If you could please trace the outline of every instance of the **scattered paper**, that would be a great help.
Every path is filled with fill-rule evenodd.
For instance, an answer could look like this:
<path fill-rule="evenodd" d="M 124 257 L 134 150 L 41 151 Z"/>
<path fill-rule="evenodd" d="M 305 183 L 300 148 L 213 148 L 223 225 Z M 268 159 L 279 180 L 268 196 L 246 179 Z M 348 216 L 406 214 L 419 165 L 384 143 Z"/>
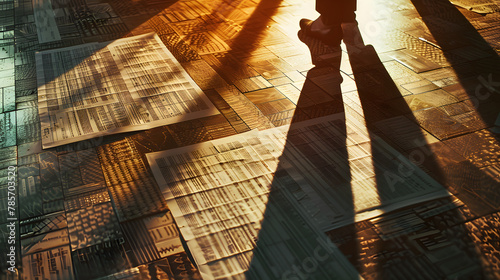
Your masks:
<path fill-rule="evenodd" d="M 109 134 L 140 130 L 207 116 L 217 114 L 217 110 L 178 62 L 162 43 L 156 34 L 152 33 L 104 43 L 92 43 L 65 48 L 40 52 L 36 54 L 39 111 L 41 126 L 43 147 L 47 148 L 79 141 Z"/>
<path fill-rule="evenodd" d="M 323 244 L 324 232 L 356 221 L 375 217 L 387 211 L 431 199 L 449 195 L 444 188 L 380 139 L 372 139 L 359 129 L 360 125 L 353 120 L 346 122 L 343 115 L 323 118 L 297 124 L 261 131 L 253 131 L 230 137 L 172 150 L 147 154 L 148 161 L 170 209 L 205 279 L 256 277 L 262 279 L 281 279 L 294 264 L 300 266 L 307 257 L 314 257 L 317 248 L 327 248 L 330 253 L 324 260 L 324 267 L 336 267 L 336 275 L 343 275 L 342 279 L 358 279 L 357 273 L 341 253 Z M 328 279 L 329 269 L 314 270 L 314 279 Z M 370 146 L 377 152 L 370 156 Z"/>

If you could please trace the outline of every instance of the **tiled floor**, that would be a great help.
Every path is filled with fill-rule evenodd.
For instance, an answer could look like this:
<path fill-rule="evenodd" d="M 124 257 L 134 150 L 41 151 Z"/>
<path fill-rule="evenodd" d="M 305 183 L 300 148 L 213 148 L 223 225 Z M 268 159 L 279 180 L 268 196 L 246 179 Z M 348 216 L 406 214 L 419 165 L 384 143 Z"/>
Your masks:
<path fill-rule="evenodd" d="M 312 2 L 296 0 L 181 0 L 147 1 L 113 0 L 50 1 L 61 40 L 38 36 L 35 13 L 40 12 L 40 1 L 4 0 L 0 4 L 0 204 L 3 210 L 10 206 L 8 188 L 10 166 L 17 168 L 18 181 L 15 228 L 10 228 L 9 212 L 1 210 L 2 251 L 14 251 L 17 274 L 7 271 L 9 256 L 1 255 L 2 279 L 32 279 L 42 274 L 51 279 L 94 279 L 111 275 L 136 279 L 200 279 L 200 275 L 185 252 L 166 257 L 156 246 L 145 220 L 169 210 L 148 165 L 145 154 L 234 135 L 256 129 L 262 130 L 333 114 L 344 114 L 346 119 L 365 124 L 370 139 L 381 139 L 436 180 L 455 196 L 403 208 L 396 212 L 332 230 L 326 233 L 365 279 L 500 279 L 499 208 L 500 204 L 500 0 L 456 2 L 472 10 L 457 7 L 445 0 L 358 0 L 358 26 L 344 25 L 346 37 L 341 49 L 327 47 L 311 39 L 297 36 L 299 18 L 317 16 Z M 219 111 L 217 115 L 137 132 L 109 136 L 42 150 L 38 112 L 35 52 L 96 41 L 103 42 L 154 31 Z M 299 265 L 298 270 L 283 279 L 311 279 Z M 10 250 L 9 235 L 15 233 L 15 250 Z M 372 143 L 372 156 L 378 160 L 376 146 Z M 394 180 L 409 180 L 400 172 Z"/>

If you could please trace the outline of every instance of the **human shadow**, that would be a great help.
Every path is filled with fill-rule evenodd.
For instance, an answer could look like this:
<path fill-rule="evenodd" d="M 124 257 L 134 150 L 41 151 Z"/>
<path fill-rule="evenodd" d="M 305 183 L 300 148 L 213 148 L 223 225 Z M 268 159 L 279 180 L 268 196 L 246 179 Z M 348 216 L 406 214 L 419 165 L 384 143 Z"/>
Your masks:
<path fill-rule="evenodd" d="M 475 204 L 475 210 L 479 213 L 489 213 L 499 208 L 499 195 L 497 191 L 498 182 L 494 180 L 494 176 L 487 174 L 485 167 L 496 162 L 491 156 L 486 147 L 498 147 L 500 142 L 497 135 L 490 133 L 500 117 L 500 75 L 499 71 L 500 61 L 499 55 L 480 33 L 473 24 L 465 15 L 467 11 L 462 12 L 450 2 L 445 0 L 434 1 L 420 0 L 411 1 L 430 33 L 420 34 L 437 47 L 456 77 L 455 81 L 448 84 L 444 83 L 441 88 L 460 101 L 445 107 L 435 108 L 421 114 L 432 114 L 447 121 L 443 126 L 451 133 L 441 138 L 461 138 L 474 143 L 473 148 L 453 146 L 466 160 L 448 166 L 438 180 L 453 187 L 458 192 L 462 193 L 465 199 Z M 425 128 L 429 130 L 436 129 L 432 124 L 427 123 Z M 452 110 L 460 108 L 458 117 Z M 480 157 L 484 160 L 474 160 Z"/>
<path fill-rule="evenodd" d="M 394 198 L 399 195 L 401 190 L 409 193 L 403 196 L 411 198 L 406 205 L 400 205 L 403 209 L 388 213 L 370 221 L 372 228 L 367 227 L 357 232 L 360 251 L 358 255 L 358 269 L 366 279 L 390 279 L 399 273 L 398 265 L 403 266 L 406 271 L 417 271 L 418 264 L 412 264 L 403 258 L 394 258 L 396 252 L 402 255 L 409 253 L 397 248 L 403 243 L 412 244 L 412 238 L 421 239 L 423 235 L 430 240 L 432 245 L 416 242 L 420 250 L 429 252 L 423 259 L 417 253 L 414 257 L 424 262 L 431 260 L 435 269 L 426 271 L 426 279 L 440 279 L 444 277 L 464 279 L 487 279 L 487 265 L 481 261 L 473 241 L 470 231 L 465 224 L 463 209 L 468 209 L 467 205 L 462 208 L 458 207 L 431 217 L 417 213 L 415 209 L 435 203 L 442 205 L 457 205 L 454 197 L 444 197 L 433 202 L 425 203 L 428 198 L 415 188 L 415 182 L 421 181 L 423 185 L 441 193 L 447 190 L 456 193 L 456 189 L 446 184 L 443 177 L 442 163 L 433 155 L 432 136 L 419 126 L 419 122 L 383 64 L 372 46 L 364 46 L 358 29 L 354 25 L 354 40 L 345 40 L 362 110 L 371 142 L 372 161 L 375 168 L 375 179 L 381 205 L 394 203 Z M 445 258 L 447 262 L 456 262 L 464 259 L 463 267 L 448 269 L 434 261 L 432 256 L 445 250 L 460 252 L 455 255 L 451 254 Z M 392 162 L 387 161 L 385 141 L 397 149 Z M 453 221 L 449 225 L 436 224 L 434 219 L 444 213 Z M 474 206 L 478 205 L 467 196 L 458 196 Z M 401 242 L 395 241 L 397 235 L 407 241 Z M 394 229 L 388 230 L 382 227 L 392 225 Z M 454 234 L 450 234 L 448 227 L 454 229 Z M 419 222 L 408 222 L 416 218 Z M 444 246 L 434 246 L 440 243 Z M 441 120 L 435 119 L 436 124 Z M 432 178 L 439 180 L 440 184 Z"/>
<path fill-rule="evenodd" d="M 372 46 L 365 46 L 360 35 L 346 44 L 358 93 L 340 93 L 340 58 L 338 50 L 327 49 L 312 38 L 304 38 L 302 33 L 302 39 L 310 48 L 313 61 L 321 65 L 308 72 L 273 180 L 269 197 L 250 266 L 246 274 L 247 279 L 358 279 L 360 274 L 364 279 L 410 279 L 415 272 L 427 279 L 486 279 L 485 268 L 465 224 L 467 208 L 453 197 L 448 197 L 447 189 L 422 170 L 423 165 L 407 153 L 416 150 L 428 150 L 428 135 L 417 124 L 409 107 Z M 389 126 L 393 134 L 401 136 L 398 143 L 379 132 Z M 330 81 L 326 91 L 317 86 L 319 76 Z M 436 167 L 440 166 L 431 154 L 425 154 L 425 161 Z M 328 106 L 322 107 L 322 95 L 318 91 L 330 97 Z M 364 120 L 367 133 L 359 129 Z M 440 169 L 432 172 L 439 178 Z M 446 216 L 449 222 L 439 223 Z M 320 108 L 330 108 L 327 113 Z M 342 104 L 341 109 L 333 104 Z M 359 96 L 358 103 L 353 96 Z"/>
<path fill-rule="evenodd" d="M 330 279 L 335 274 L 341 279 L 357 279 L 357 273 L 331 241 L 323 233 L 323 227 L 329 228 L 333 224 L 353 226 L 354 210 L 352 194 L 350 190 L 351 175 L 348 161 L 344 107 L 342 102 L 340 85 L 342 81 L 339 70 L 341 57 L 340 50 L 321 46 L 319 51 L 321 60 L 327 61 L 333 65 L 325 67 L 315 67 L 309 71 L 296 106 L 292 121 L 287 132 L 286 141 L 270 186 L 270 192 L 249 267 L 245 275 L 246 279 Z M 324 79 L 326 73 L 328 80 L 329 94 L 315 83 L 315 79 Z"/>

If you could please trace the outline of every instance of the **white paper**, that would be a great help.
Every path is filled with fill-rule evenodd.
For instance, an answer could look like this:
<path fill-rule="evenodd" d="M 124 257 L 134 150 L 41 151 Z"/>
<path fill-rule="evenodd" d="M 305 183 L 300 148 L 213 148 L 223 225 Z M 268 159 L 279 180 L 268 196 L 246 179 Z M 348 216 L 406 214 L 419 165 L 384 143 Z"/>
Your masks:
<path fill-rule="evenodd" d="M 317 248 L 331 248 L 318 242 L 326 231 L 365 219 L 373 218 L 389 210 L 448 195 L 445 189 L 380 139 L 366 134 L 355 120 L 345 120 L 341 114 L 301 123 L 262 131 L 255 131 L 191 146 L 160 152 L 147 154 L 148 161 L 178 225 L 205 279 L 245 278 L 249 270 L 262 279 L 280 279 L 288 277 L 300 277 L 299 273 L 290 270 L 294 265 L 300 268 L 311 259 L 319 266 L 310 273 L 318 279 L 327 279 L 332 267 L 336 268 L 336 275 L 344 275 L 344 279 L 359 279 L 359 275 L 338 250 L 331 249 L 327 259 L 320 261 L 313 258 Z M 412 174 L 405 177 L 403 183 L 394 180 L 395 185 L 385 186 L 381 174 L 374 174 L 373 161 L 392 164 L 377 166 L 382 174 L 394 172 L 401 177 L 397 169 L 402 166 L 414 168 Z M 328 173 L 322 173 L 318 161 L 326 166 Z M 369 149 L 376 149 L 377 155 L 372 158 Z M 343 125 L 347 127 L 347 135 L 340 129 Z M 328 172 L 337 174 L 330 178 Z"/>
<path fill-rule="evenodd" d="M 109 134 L 140 130 L 207 116 L 217 114 L 217 110 L 164 45 L 155 33 L 142 35 L 103 43 L 92 43 L 66 48 L 44 51 L 36 54 L 39 111 L 41 126 L 43 147 L 47 148 L 79 141 Z"/>

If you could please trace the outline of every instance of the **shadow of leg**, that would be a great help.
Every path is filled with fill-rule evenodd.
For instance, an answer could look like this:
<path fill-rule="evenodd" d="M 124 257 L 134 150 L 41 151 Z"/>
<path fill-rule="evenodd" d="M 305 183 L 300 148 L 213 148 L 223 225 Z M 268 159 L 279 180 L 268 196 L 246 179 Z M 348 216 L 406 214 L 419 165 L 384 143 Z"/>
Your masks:
<path fill-rule="evenodd" d="M 427 202 L 423 201 L 410 203 L 405 207 L 385 214 L 377 218 L 358 223 L 356 227 L 358 240 L 345 240 L 331 238 L 344 252 L 356 242 L 360 248 L 360 253 L 357 257 L 357 267 L 361 275 L 366 279 L 409 279 L 414 277 L 425 279 L 486 279 L 484 266 L 472 239 L 466 221 L 470 212 L 467 206 L 454 197 L 446 197 Z M 373 161 L 375 168 L 375 180 L 380 197 L 381 205 L 390 204 L 393 196 L 400 192 L 407 192 L 411 195 L 416 182 L 426 177 L 426 181 L 439 185 L 422 171 L 420 162 L 412 162 L 405 165 L 396 162 L 399 158 L 410 159 L 409 153 L 415 149 L 429 150 L 428 133 L 419 126 L 411 110 L 378 56 L 373 46 L 361 44 L 352 45 L 346 44 L 358 92 L 361 107 L 370 136 Z M 392 144 L 399 155 L 391 162 L 387 161 L 379 143 L 386 141 Z M 433 177 L 439 180 L 442 175 L 433 153 L 426 153 L 424 162 L 436 167 L 431 173 Z M 449 223 L 439 223 L 445 216 Z M 330 234 L 341 234 L 337 229 Z M 393 168 L 386 168 L 393 163 Z"/>
<path fill-rule="evenodd" d="M 273 180 L 271 191 L 251 263 L 246 275 L 247 279 L 331 279 L 335 277 L 339 279 L 358 279 L 356 273 L 336 247 L 322 231 L 325 226 L 332 227 L 327 223 L 334 223 L 342 219 L 342 224 L 353 225 L 353 210 L 346 140 L 346 132 L 340 88 L 341 78 L 339 73 L 340 59 L 340 49 L 331 49 L 310 38 L 302 38 L 311 49 L 313 60 L 324 62 L 325 67 L 314 68 L 309 71 L 298 100 L 292 123 L 288 132 L 286 144 Z M 309 209 L 296 208 L 292 198 L 298 199 L 300 205 L 309 199 L 309 194 L 303 190 L 309 187 L 313 188 L 323 202 L 310 204 Z M 315 124 L 314 128 L 301 129 L 305 121 L 333 115 L 339 118 L 332 122 Z M 290 164 L 302 172 L 295 176 L 306 176 L 298 185 L 287 179 L 291 175 L 285 167 Z M 326 211 L 314 212 L 318 205 L 325 205 Z M 337 217 L 330 216 L 331 209 L 337 209 Z M 322 226 L 313 230 L 318 226 L 316 219 L 324 220 Z M 315 214 L 304 220 L 303 213 Z M 297 153 L 306 157 L 295 161 Z M 327 58 L 316 58 L 325 54 Z M 309 165 L 309 169 L 301 168 Z M 311 227 L 311 222 L 316 225 Z"/>

